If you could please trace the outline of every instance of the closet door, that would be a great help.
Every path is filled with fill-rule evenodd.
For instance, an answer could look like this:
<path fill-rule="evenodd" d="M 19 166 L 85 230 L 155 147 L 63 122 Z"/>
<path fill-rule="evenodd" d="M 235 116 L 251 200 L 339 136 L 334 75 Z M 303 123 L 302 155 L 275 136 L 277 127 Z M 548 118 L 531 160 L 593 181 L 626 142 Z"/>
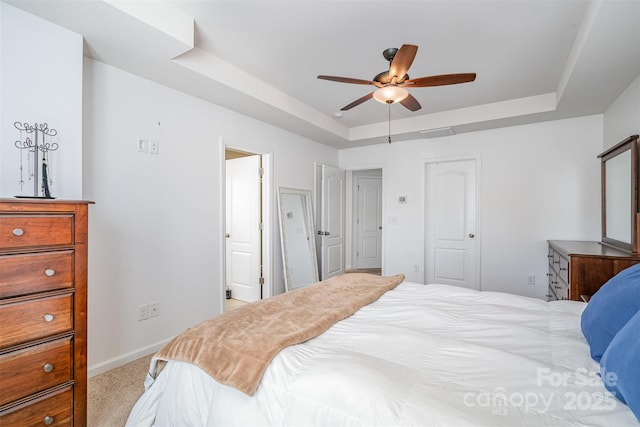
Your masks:
<path fill-rule="evenodd" d="M 426 230 L 426 266 L 425 283 L 435 283 L 455 285 L 479 290 L 479 240 L 477 236 L 477 184 L 476 171 L 477 167 L 475 158 L 461 160 L 426 163 L 426 216 L 425 220 Z"/>

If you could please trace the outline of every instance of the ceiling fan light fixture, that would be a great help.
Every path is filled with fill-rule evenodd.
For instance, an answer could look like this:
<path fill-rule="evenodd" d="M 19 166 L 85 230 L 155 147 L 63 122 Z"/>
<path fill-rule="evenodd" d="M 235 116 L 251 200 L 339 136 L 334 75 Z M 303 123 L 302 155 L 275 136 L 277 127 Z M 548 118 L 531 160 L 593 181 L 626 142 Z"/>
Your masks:
<path fill-rule="evenodd" d="M 389 85 L 378 89 L 373 93 L 373 98 L 380 102 L 384 104 L 390 104 L 399 102 L 405 99 L 410 93 L 405 89 L 397 86 L 393 86 Z"/>

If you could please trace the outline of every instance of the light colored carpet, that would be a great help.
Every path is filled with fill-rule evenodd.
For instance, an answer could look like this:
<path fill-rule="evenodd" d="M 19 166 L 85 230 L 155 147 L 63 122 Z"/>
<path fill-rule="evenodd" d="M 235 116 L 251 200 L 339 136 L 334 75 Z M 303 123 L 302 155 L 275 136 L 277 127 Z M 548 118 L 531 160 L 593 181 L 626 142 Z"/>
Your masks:
<path fill-rule="evenodd" d="M 227 299 L 225 302 L 225 309 L 227 312 L 231 310 L 235 309 L 247 304 L 247 302 L 242 301 L 234 299 Z"/>
<path fill-rule="evenodd" d="M 378 275 L 381 275 L 381 268 L 362 268 L 364 269 L 359 269 L 347 270 L 346 273 L 366 273 Z"/>
<path fill-rule="evenodd" d="M 144 382 L 152 354 L 88 379 L 88 427 L 120 427 L 124 426 L 131 410 L 137 400 L 142 394 L 144 390 Z"/>

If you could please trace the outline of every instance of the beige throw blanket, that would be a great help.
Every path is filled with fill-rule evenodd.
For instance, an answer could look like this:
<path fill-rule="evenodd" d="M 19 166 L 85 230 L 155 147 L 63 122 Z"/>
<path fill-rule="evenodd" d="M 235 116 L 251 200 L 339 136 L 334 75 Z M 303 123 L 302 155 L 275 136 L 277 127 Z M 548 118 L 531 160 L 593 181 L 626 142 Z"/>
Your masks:
<path fill-rule="evenodd" d="M 269 363 L 280 351 L 288 346 L 303 342 L 321 334 L 337 322 L 355 313 L 358 309 L 375 301 L 385 292 L 394 288 L 404 280 L 404 275 L 383 277 L 367 274 L 353 273 L 334 277 L 291 292 L 250 304 L 203 322 L 187 330 L 172 340 L 153 356 L 151 374 L 156 377 L 158 361 L 176 360 L 188 362 L 201 368 L 219 382 L 233 387 L 249 395 L 254 394 Z"/>

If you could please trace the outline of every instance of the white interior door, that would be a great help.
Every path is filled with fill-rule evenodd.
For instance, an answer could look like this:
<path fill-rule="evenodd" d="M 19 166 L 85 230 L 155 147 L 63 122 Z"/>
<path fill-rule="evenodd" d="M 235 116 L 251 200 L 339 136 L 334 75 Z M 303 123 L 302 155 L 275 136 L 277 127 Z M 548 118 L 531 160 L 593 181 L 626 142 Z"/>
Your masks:
<path fill-rule="evenodd" d="M 320 278 L 323 280 L 345 272 L 345 199 L 345 171 L 331 166 L 322 165 L 321 182 L 321 211 L 320 226 L 318 231 L 321 237 Z"/>
<path fill-rule="evenodd" d="M 260 197 L 260 155 L 255 155 L 234 159 L 226 160 L 226 281 L 226 285 L 231 290 L 232 298 L 248 302 L 252 302 L 261 299 L 260 278 L 261 250 L 260 211 L 261 202 Z"/>
<path fill-rule="evenodd" d="M 476 159 L 428 163 L 426 169 L 426 198 L 427 202 L 426 215 L 426 268 L 425 283 L 438 283 L 455 285 L 479 290 L 478 257 L 479 240 L 477 236 L 477 192 Z"/>
<path fill-rule="evenodd" d="M 356 240 L 356 260 L 355 264 L 356 268 L 381 268 L 382 228 L 382 221 L 381 217 L 382 209 L 381 199 L 382 189 L 382 182 L 381 178 L 373 177 L 361 177 L 356 177 L 357 207 L 355 222 L 355 227 L 357 235 Z"/>

